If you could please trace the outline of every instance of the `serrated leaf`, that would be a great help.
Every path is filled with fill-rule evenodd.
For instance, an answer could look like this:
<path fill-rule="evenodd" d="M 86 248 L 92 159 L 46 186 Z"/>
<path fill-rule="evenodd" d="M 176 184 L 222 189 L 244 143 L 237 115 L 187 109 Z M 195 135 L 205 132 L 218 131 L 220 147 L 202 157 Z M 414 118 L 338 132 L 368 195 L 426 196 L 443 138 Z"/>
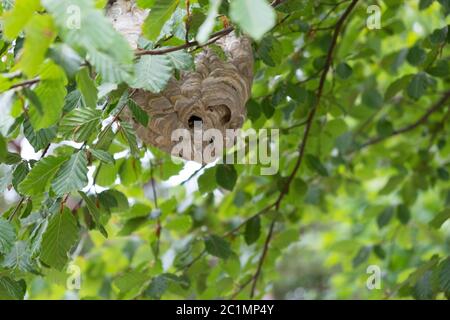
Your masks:
<path fill-rule="evenodd" d="M 89 72 L 87 68 L 82 68 L 76 75 L 76 80 L 78 89 L 81 93 L 83 97 L 85 105 L 89 108 L 95 109 L 97 100 L 98 91 L 95 82 L 90 78 Z"/>
<path fill-rule="evenodd" d="M 149 119 L 149 117 L 147 113 L 138 105 L 137 105 L 135 101 L 131 99 L 129 99 L 127 104 L 132 113 L 134 119 L 142 125 L 142 126 L 147 127 Z"/>
<path fill-rule="evenodd" d="M 100 216 L 101 214 L 99 210 L 95 204 L 88 195 L 81 191 L 78 192 L 86 204 L 89 211 L 98 229 L 102 234 L 105 238 L 108 238 L 108 234 L 106 230 L 103 226 L 100 221 Z"/>
<path fill-rule="evenodd" d="M 120 294 L 124 294 L 128 292 L 133 289 L 138 288 L 142 286 L 149 280 L 147 274 L 144 272 L 135 270 L 131 270 L 131 271 L 125 273 L 114 280 L 114 285 L 120 290 Z"/>
<path fill-rule="evenodd" d="M 231 254 L 232 253 L 230 245 L 227 241 L 220 237 L 216 235 L 212 235 L 205 238 L 205 248 L 208 253 L 212 255 L 223 259 L 227 259 Z"/>
<path fill-rule="evenodd" d="M 88 163 L 85 151 L 82 150 L 75 153 L 71 156 L 69 160 L 62 164 L 54 179 L 52 183 L 52 188 L 57 195 L 61 195 L 84 188 L 88 183 L 88 179 L 87 174 L 88 170 L 87 165 Z"/>
<path fill-rule="evenodd" d="M 155 0 L 154 4 L 151 6 L 151 10 L 142 27 L 143 33 L 149 40 L 153 41 L 157 40 L 157 39 L 160 34 L 163 27 L 166 22 L 172 15 L 175 11 L 179 3 L 179 0 Z"/>
<path fill-rule="evenodd" d="M 232 1 L 230 4 L 230 18 L 240 26 L 242 30 L 251 36 L 254 40 L 260 40 L 266 32 L 270 30 L 275 25 L 276 19 L 276 15 L 274 9 L 264 0 L 242 0 L 238 1 Z"/>
<path fill-rule="evenodd" d="M 18 191 L 23 194 L 34 196 L 39 195 L 43 193 L 48 189 L 50 182 L 52 178 L 56 173 L 61 165 L 67 158 L 63 157 L 49 156 L 37 162 L 24 180 L 20 183 L 18 187 Z"/>
<path fill-rule="evenodd" d="M 27 245 L 26 241 L 17 241 L 14 245 L 10 252 L 5 256 L 1 265 L 6 268 L 11 269 L 15 269 L 19 271 L 26 272 L 33 272 L 34 270 L 33 263 L 31 257 L 31 252 Z"/>
<path fill-rule="evenodd" d="M 18 186 L 23 180 L 27 175 L 29 172 L 28 162 L 24 161 L 19 164 L 16 167 L 13 173 L 13 177 L 12 181 L 13 187 L 17 190 L 18 190 Z"/>
<path fill-rule="evenodd" d="M 438 269 L 439 271 L 439 277 L 438 275 L 440 289 L 445 292 L 447 297 L 450 296 L 450 257 L 445 258 L 440 264 Z"/>
<path fill-rule="evenodd" d="M 68 260 L 68 254 L 77 241 L 79 236 L 79 232 L 76 219 L 68 208 L 64 208 L 62 212 L 56 212 L 50 221 L 42 239 L 40 258 L 42 262 L 51 267 L 61 270 L 66 264 Z"/>
<path fill-rule="evenodd" d="M 15 0 L 13 9 L 7 12 L 3 16 L 3 25 L 5 37 L 11 40 L 13 40 L 18 36 L 20 32 L 25 26 L 33 16 L 34 12 L 39 9 L 40 5 L 39 0 Z"/>
<path fill-rule="evenodd" d="M 86 108 L 78 108 L 73 110 L 62 119 L 59 130 L 65 137 L 69 137 L 77 142 L 83 142 L 88 140 L 93 134 L 98 132 L 100 127 L 101 121 L 101 110 Z"/>
<path fill-rule="evenodd" d="M 37 131 L 35 131 L 27 117 L 24 118 L 23 125 L 23 131 L 24 135 L 28 141 L 33 147 L 36 153 L 40 150 L 45 148 L 56 136 L 57 130 L 55 126 L 48 128 L 41 129 Z"/>
<path fill-rule="evenodd" d="M 194 67 L 194 60 L 191 54 L 188 53 L 180 50 L 180 51 L 171 52 L 166 55 L 169 59 L 173 67 L 173 68 L 186 71 L 187 70 L 192 70 Z"/>
<path fill-rule="evenodd" d="M 258 54 L 265 64 L 272 67 L 279 65 L 283 58 L 283 55 L 281 43 L 272 35 L 266 35 L 262 40 L 259 45 L 258 50 Z"/>
<path fill-rule="evenodd" d="M 4 162 L 6 160 L 7 152 L 7 143 L 5 139 L 1 134 L 0 136 L 0 163 Z"/>
<path fill-rule="evenodd" d="M 166 86 L 168 82 L 172 76 L 172 66 L 171 62 L 167 56 L 163 55 L 146 55 L 141 57 L 137 64 L 135 66 L 135 79 L 132 85 L 135 88 L 140 88 L 148 90 L 154 93 L 158 93 L 162 91 Z"/>
<path fill-rule="evenodd" d="M 67 78 L 63 69 L 50 60 L 46 60 L 39 69 L 40 82 L 34 90 L 36 95 L 43 107 L 43 116 L 32 103 L 31 103 L 28 113 L 30 121 L 34 129 L 38 130 L 43 128 L 47 128 L 57 123 L 60 118 L 62 110 L 64 106 L 64 100 L 67 93 L 66 84 L 67 86 Z"/>
<path fill-rule="evenodd" d="M 41 65 L 45 58 L 46 52 L 56 36 L 56 32 L 55 32 L 52 19 L 49 15 L 43 14 L 39 14 L 33 16 L 26 26 L 25 31 L 26 36 L 23 49 L 23 53 L 18 63 L 18 68 L 22 70 L 28 77 L 34 77 L 37 73 Z"/>
<path fill-rule="evenodd" d="M 222 0 L 211 0 L 210 3 L 207 16 L 205 20 L 200 27 L 197 33 L 197 35 L 196 39 L 200 45 L 201 45 L 205 44 L 208 40 L 214 28 L 215 22 Z"/>
<path fill-rule="evenodd" d="M 89 152 L 97 159 L 107 164 L 114 164 L 115 161 L 113 156 L 109 153 L 103 150 L 94 149 L 90 149 Z"/>
<path fill-rule="evenodd" d="M 65 43 L 75 48 L 81 47 L 88 53 L 87 58 L 97 69 L 97 70 L 107 82 L 120 82 L 125 80 L 126 76 L 127 70 L 132 70 L 133 58 L 133 52 L 128 43 L 122 35 L 114 29 L 111 23 L 105 16 L 102 10 L 96 9 L 92 1 L 88 0 L 77 0 L 76 5 L 79 12 L 79 21 L 73 17 L 74 5 L 73 0 L 42 0 L 42 4 L 52 15 L 56 23 L 61 30 L 60 35 Z"/>
<path fill-rule="evenodd" d="M 131 153 L 136 157 L 139 155 L 139 149 L 137 143 L 136 136 L 135 132 L 133 128 L 130 123 L 124 122 L 120 122 L 120 130 L 124 136 L 128 143 L 130 148 Z"/>
<path fill-rule="evenodd" d="M 133 66 L 125 63 L 119 63 L 107 54 L 91 48 L 88 52 L 87 59 L 96 69 L 102 76 L 102 77 L 105 82 L 114 83 L 130 82 L 132 78 Z"/>
<path fill-rule="evenodd" d="M 16 234 L 13 226 L 5 219 L 1 217 L 0 218 L 0 254 L 4 255 L 8 253 L 11 249 L 13 245 L 16 238 Z"/>
<path fill-rule="evenodd" d="M 0 277 L 0 300 L 23 300 L 25 295 L 26 289 L 26 284 L 24 280 L 20 280 L 16 281 L 8 277 Z"/>
<path fill-rule="evenodd" d="M 237 173 L 233 165 L 225 164 L 219 164 L 216 168 L 216 180 L 218 185 L 230 191 L 233 190 L 237 180 Z"/>

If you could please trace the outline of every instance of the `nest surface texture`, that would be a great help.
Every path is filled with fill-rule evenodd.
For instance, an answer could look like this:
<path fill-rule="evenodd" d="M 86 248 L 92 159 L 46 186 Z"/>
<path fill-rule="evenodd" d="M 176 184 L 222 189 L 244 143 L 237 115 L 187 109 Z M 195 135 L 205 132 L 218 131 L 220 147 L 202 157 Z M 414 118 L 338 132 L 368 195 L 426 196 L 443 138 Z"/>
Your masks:
<path fill-rule="evenodd" d="M 212 50 L 206 47 L 195 58 L 195 71 L 182 72 L 179 79 L 171 78 L 165 90 L 159 93 L 154 93 L 140 89 L 133 90 L 133 100 L 149 115 L 150 121 L 146 127 L 139 124 L 128 115 L 136 130 L 138 137 L 144 142 L 172 154 L 174 146 L 180 142 L 172 139 L 172 133 L 177 129 L 185 129 L 189 131 L 193 140 L 194 130 L 200 123 L 203 131 L 210 129 L 218 129 L 224 138 L 227 129 L 240 129 L 247 115 L 245 105 L 250 96 L 253 77 L 253 54 L 250 40 L 246 37 L 237 37 L 233 32 L 216 41 L 216 45 L 220 46 L 225 54 L 226 58 L 220 57 Z M 136 7 L 134 1 L 118 0 L 109 7 L 107 14 L 111 19 L 115 28 L 125 36 L 132 47 L 136 48 L 142 24 L 146 17 L 148 12 Z M 178 153 L 173 155 L 182 157 L 188 160 L 192 160 L 193 154 L 203 150 L 198 150 L 198 145 L 192 144 L 193 153 L 186 155 Z M 203 148 L 211 142 L 206 141 L 199 147 Z"/>

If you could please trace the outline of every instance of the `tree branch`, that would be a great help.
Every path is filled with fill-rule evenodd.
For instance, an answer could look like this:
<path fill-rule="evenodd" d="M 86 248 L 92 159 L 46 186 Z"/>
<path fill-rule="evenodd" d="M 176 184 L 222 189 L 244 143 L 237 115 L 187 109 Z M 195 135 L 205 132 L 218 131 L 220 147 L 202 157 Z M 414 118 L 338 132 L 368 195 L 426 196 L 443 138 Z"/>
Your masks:
<path fill-rule="evenodd" d="M 360 0 L 352 0 L 352 1 L 336 24 L 331 43 L 329 47 L 325 64 L 322 73 L 316 95 L 317 98 L 314 106 L 311 110 L 307 118 L 306 126 L 305 126 L 303 138 L 298 147 L 299 154 L 293 170 L 289 176 L 276 201 L 275 204 L 276 209 L 278 210 L 282 201 L 289 191 L 289 187 L 297 173 L 302 163 L 311 127 L 322 97 L 324 87 L 328 73 L 332 64 L 333 56 L 336 46 L 338 37 L 344 23 L 358 2 Z M 276 216 L 272 221 L 258 265 L 257 269 L 253 277 L 252 287 L 250 297 L 253 298 L 255 293 L 256 287 L 269 246 L 273 233 L 276 222 Z"/>
<path fill-rule="evenodd" d="M 405 126 L 399 129 L 395 130 L 388 135 L 384 136 L 378 136 L 371 139 L 359 146 L 358 150 L 363 149 L 371 145 L 376 144 L 394 136 L 410 131 L 415 129 L 421 125 L 425 124 L 430 116 L 435 112 L 441 109 L 446 103 L 450 98 L 450 90 L 445 92 L 443 96 L 423 114 L 418 120 L 411 124 Z"/>

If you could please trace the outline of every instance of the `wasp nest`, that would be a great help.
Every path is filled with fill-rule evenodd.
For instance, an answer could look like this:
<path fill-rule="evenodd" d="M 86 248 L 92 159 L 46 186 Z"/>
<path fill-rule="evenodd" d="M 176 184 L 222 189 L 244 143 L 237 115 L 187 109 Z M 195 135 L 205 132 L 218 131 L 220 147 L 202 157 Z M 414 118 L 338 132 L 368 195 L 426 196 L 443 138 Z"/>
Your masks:
<path fill-rule="evenodd" d="M 221 59 L 213 50 L 206 48 L 195 59 L 195 71 L 183 72 L 178 79 L 172 78 L 163 92 L 157 94 L 142 90 L 134 90 L 133 99 L 149 116 L 150 120 L 147 127 L 142 126 L 131 119 L 139 137 L 143 141 L 172 154 L 173 147 L 180 141 L 172 141 L 172 133 L 177 129 L 185 129 L 189 131 L 193 142 L 194 126 L 201 122 L 202 130 L 217 129 L 226 137 L 226 129 L 239 129 L 245 120 L 246 112 L 245 105 L 250 96 L 253 77 L 253 56 L 250 40 L 245 37 L 236 37 L 233 32 L 215 42 L 222 49 L 227 59 Z M 135 7 L 134 1 L 118 0 L 108 10 L 108 15 L 112 18 L 115 28 L 125 36 L 132 47 L 137 48 L 136 44 L 140 33 L 142 23 L 148 13 Z M 191 155 L 175 154 L 189 160 L 193 160 Z M 202 150 L 195 150 L 199 146 L 192 144 L 193 154 Z M 204 142 L 199 148 L 206 147 Z"/>

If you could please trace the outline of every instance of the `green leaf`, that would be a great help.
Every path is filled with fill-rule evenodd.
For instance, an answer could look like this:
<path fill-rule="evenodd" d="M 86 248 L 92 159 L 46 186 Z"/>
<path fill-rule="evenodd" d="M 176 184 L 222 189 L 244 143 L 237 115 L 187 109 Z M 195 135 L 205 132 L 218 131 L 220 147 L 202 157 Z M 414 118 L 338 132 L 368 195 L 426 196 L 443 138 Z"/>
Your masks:
<path fill-rule="evenodd" d="M 53 60 L 53 61 L 64 69 L 69 78 L 73 78 L 82 65 L 83 61 L 76 51 L 66 44 L 62 43 L 57 43 L 50 48 L 48 52 L 48 57 Z"/>
<path fill-rule="evenodd" d="M 450 295 L 450 257 L 448 257 L 445 259 L 440 263 L 438 268 L 439 272 L 439 284 L 440 288 L 446 295 L 448 298 Z"/>
<path fill-rule="evenodd" d="M 261 224 L 259 216 L 258 216 L 251 218 L 246 224 L 244 236 L 245 240 L 245 242 L 249 245 L 255 242 L 259 239 L 261 232 Z"/>
<path fill-rule="evenodd" d="M 385 101 L 389 101 L 401 91 L 405 89 L 408 85 L 409 84 L 412 77 L 412 75 L 406 75 L 396 80 L 389 85 L 385 93 L 384 99 Z"/>
<path fill-rule="evenodd" d="M 409 222 L 411 215 L 408 207 L 403 204 L 401 204 L 397 206 L 397 217 L 401 223 L 405 225 Z"/>
<path fill-rule="evenodd" d="M 88 179 L 87 174 L 88 170 L 87 165 L 88 164 L 86 154 L 84 150 L 74 153 L 70 158 L 70 159 L 63 163 L 52 182 L 52 188 L 57 195 L 63 195 L 70 192 L 82 189 L 88 184 Z"/>
<path fill-rule="evenodd" d="M 439 229 L 449 218 L 450 220 L 450 208 L 446 208 L 438 214 L 430 221 L 429 225 L 434 228 L 437 229 Z"/>
<path fill-rule="evenodd" d="M 44 113 L 43 117 L 35 107 L 29 109 L 29 113 L 30 121 L 34 129 L 38 130 L 43 128 L 47 128 L 55 124 L 60 118 L 62 110 L 64 106 L 64 100 L 67 93 L 66 87 L 67 79 L 63 70 L 51 61 L 44 64 L 40 72 L 41 81 L 39 83 L 34 92 L 44 108 Z"/>
<path fill-rule="evenodd" d="M 23 124 L 23 132 L 25 136 L 28 141 L 33 147 L 36 152 L 47 147 L 56 136 L 57 130 L 55 126 L 49 128 L 41 129 L 35 132 L 29 120 L 25 117 Z"/>
<path fill-rule="evenodd" d="M 317 157 L 311 154 L 307 154 L 305 158 L 307 166 L 312 170 L 317 172 L 319 175 L 323 176 L 327 176 L 329 175 L 327 170 L 326 168 Z"/>
<path fill-rule="evenodd" d="M 18 186 L 25 178 L 29 172 L 29 169 L 27 161 L 24 161 L 19 164 L 16 167 L 13 173 L 13 177 L 12 181 L 13 187 L 17 190 L 18 190 Z"/>
<path fill-rule="evenodd" d="M 45 232 L 43 235 L 41 247 L 40 258 L 41 261 L 48 266 L 61 270 L 66 264 L 68 260 L 68 254 L 77 241 L 79 236 L 79 232 L 76 219 L 68 208 L 64 208 L 63 212 L 56 212 L 51 219 Z"/>
<path fill-rule="evenodd" d="M 101 213 L 95 204 L 91 199 L 91 198 L 81 191 L 78 191 L 78 192 L 86 204 L 89 211 L 98 229 L 102 234 L 105 238 L 108 238 L 108 234 L 106 230 L 101 223 L 100 220 Z"/>
<path fill-rule="evenodd" d="M 433 5 L 434 0 L 420 0 L 419 4 L 419 8 L 420 10 L 424 10 L 431 6 L 432 3 Z"/>
<path fill-rule="evenodd" d="M 131 99 L 129 99 L 127 104 L 132 113 L 134 119 L 142 125 L 142 126 L 147 127 L 149 119 L 149 117 L 147 113 L 138 105 L 137 105 L 135 101 Z"/>
<path fill-rule="evenodd" d="M 109 153 L 103 150 L 93 149 L 89 149 L 89 152 L 97 159 L 107 164 L 114 164 L 115 161 L 113 156 Z"/>
<path fill-rule="evenodd" d="M 258 54 L 267 66 L 275 67 L 280 64 L 284 57 L 283 56 L 282 48 L 281 44 L 275 37 L 271 35 L 266 35 L 262 40 L 259 45 L 258 50 Z"/>
<path fill-rule="evenodd" d="M 89 72 L 87 68 L 82 68 L 76 75 L 77 86 L 83 97 L 85 105 L 89 108 L 95 109 L 96 107 L 98 91 L 95 82 L 90 78 Z"/>
<path fill-rule="evenodd" d="M 372 250 L 373 249 L 369 246 L 365 246 L 361 248 L 353 259 L 352 262 L 353 267 L 355 268 L 357 267 L 366 261 L 369 257 Z"/>
<path fill-rule="evenodd" d="M 132 126 L 127 122 L 122 122 L 121 120 L 120 125 L 120 130 L 121 132 L 124 136 L 130 147 L 131 154 L 136 157 L 140 156 L 139 155 L 139 149 L 137 144 L 136 135 L 134 130 Z"/>
<path fill-rule="evenodd" d="M 15 0 L 13 9 L 7 12 L 3 16 L 3 23 L 4 33 L 5 37 L 10 40 L 14 40 L 33 16 L 33 13 L 39 9 L 40 5 L 39 0 Z"/>
<path fill-rule="evenodd" d="M 230 245 L 227 241 L 220 237 L 216 235 L 212 235 L 205 238 L 205 248 L 208 253 L 219 258 L 226 259 L 230 256 L 232 252 L 230 246 Z"/>
<path fill-rule="evenodd" d="M 421 48 L 417 46 L 415 46 L 410 49 L 407 56 L 407 60 L 410 64 L 414 66 L 418 66 L 422 64 L 425 61 L 426 57 L 426 51 Z"/>
<path fill-rule="evenodd" d="M 260 40 L 266 32 L 270 30 L 275 25 L 276 19 L 276 14 L 272 7 L 264 0 L 240 0 L 230 2 L 230 17 L 235 22 L 248 34 L 255 40 Z"/>
<path fill-rule="evenodd" d="M 157 276 L 153 278 L 145 292 L 146 296 L 147 296 L 154 299 L 160 299 L 161 297 L 167 289 L 169 284 L 168 278 L 163 274 Z"/>
<path fill-rule="evenodd" d="M 18 191 L 22 194 L 33 196 L 39 195 L 43 193 L 48 189 L 50 182 L 52 178 L 56 173 L 61 165 L 67 158 L 63 157 L 49 156 L 37 162 L 32 169 L 25 179 L 20 183 L 18 187 Z"/>
<path fill-rule="evenodd" d="M 149 40 L 154 41 L 158 38 L 164 25 L 170 18 L 179 4 L 179 0 L 155 0 L 154 4 L 152 5 L 150 13 L 146 19 L 143 25 L 142 29 L 144 34 Z"/>
<path fill-rule="evenodd" d="M 82 48 L 87 54 L 87 59 L 97 70 L 105 81 L 112 82 L 120 82 L 129 77 L 129 73 L 132 69 L 134 54 L 128 43 L 122 35 L 114 29 L 111 23 L 105 16 L 103 10 L 99 10 L 94 7 L 93 1 L 87 0 L 77 0 L 75 9 L 78 10 L 80 20 L 74 19 L 74 5 L 73 0 L 41 0 L 42 4 L 53 17 L 60 30 L 60 35 L 66 44 L 74 48 Z"/>
<path fill-rule="evenodd" d="M 26 292 L 26 284 L 24 280 L 20 280 L 16 281 L 8 277 L 0 277 L 0 300 L 23 300 Z"/>
<path fill-rule="evenodd" d="M 7 152 L 7 143 L 5 139 L 1 134 L 0 136 L 0 163 L 2 163 L 6 160 Z"/>
<path fill-rule="evenodd" d="M 5 256 L 1 265 L 6 268 L 11 269 L 15 269 L 22 272 L 34 272 L 33 262 L 32 261 L 30 248 L 27 247 L 27 243 L 24 241 L 17 241 L 11 251 Z"/>
<path fill-rule="evenodd" d="M 394 208 L 392 207 L 388 207 L 379 214 L 377 218 L 377 224 L 380 229 L 381 229 L 387 225 L 390 221 L 394 214 Z"/>
<path fill-rule="evenodd" d="M 439 45 L 445 42 L 447 37 L 448 29 L 448 27 L 446 26 L 440 29 L 435 29 L 431 35 L 429 37 L 430 42 L 435 45 Z"/>
<path fill-rule="evenodd" d="M 217 184 L 227 190 L 232 191 L 236 183 L 237 179 L 238 178 L 237 173 L 233 165 L 225 164 L 219 164 L 216 169 L 216 178 Z"/>
<path fill-rule="evenodd" d="M 383 98 L 382 96 L 377 89 L 372 88 L 364 91 L 362 97 L 362 103 L 367 106 L 374 109 L 377 109 L 383 106 Z"/>
<path fill-rule="evenodd" d="M 208 14 L 205 20 L 198 30 L 196 39 L 200 45 L 201 45 L 205 44 L 208 40 L 214 28 L 215 23 L 222 0 L 211 0 L 208 12 Z"/>
<path fill-rule="evenodd" d="M 0 254 L 3 255 L 7 254 L 11 249 L 13 245 L 16 238 L 16 234 L 13 226 L 5 219 L 1 217 L 0 218 Z"/>
<path fill-rule="evenodd" d="M 338 64 L 336 68 L 336 73 L 341 79 L 345 80 L 352 76 L 353 70 L 347 63 L 341 62 L 343 63 Z"/>
<path fill-rule="evenodd" d="M 376 129 L 379 136 L 386 137 L 390 135 L 395 131 L 391 122 L 383 118 L 378 121 L 376 125 Z"/>
<path fill-rule="evenodd" d="M 131 64 L 123 63 L 119 62 L 115 59 L 107 54 L 97 50 L 91 47 L 88 51 L 87 60 L 93 65 L 94 65 L 98 73 L 102 75 L 102 79 L 106 82 L 114 83 L 118 83 L 125 82 L 130 83 L 132 79 L 133 67 Z"/>
<path fill-rule="evenodd" d="M 20 155 L 16 153 L 11 152 L 7 152 L 4 160 L 3 163 L 8 164 L 6 165 L 11 165 L 16 164 L 22 161 L 22 159 Z M 2 161 L 0 161 L 1 164 Z"/>
<path fill-rule="evenodd" d="M 56 37 L 56 33 L 54 30 L 53 22 L 50 16 L 45 14 L 43 15 L 34 15 L 30 22 L 27 25 L 25 29 L 26 36 L 22 55 L 18 63 L 17 67 L 23 71 L 23 73 L 29 77 L 34 77 L 40 68 L 45 58 L 46 53 L 50 45 Z"/>
<path fill-rule="evenodd" d="M 407 91 L 408 94 L 412 99 L 417 100 L 424 94 L 428 86 L 428 80 L 426 74 L 422 72 L 421 72 L 417 74 L 416 74 L 411 80 L 408 86 Z"/>
<path fill-rule="evenodd" d="M 149 280 L 147 274 L 141 271 L 133 270 L 131 270 L 120 276 L 114 280 L 114 285 L 119 289 L 121 294 L 125 294 L 133 289 L 138 288 L 142 286 Z"/>
<path fill-rule="evenodd" d="M 167 54 L 166 55 L 171 63 L 171 64 L 174 69 L 183 70 L 192 70 L 194 67 L 194 60 L 191 54 L 188 53 L 184 51 L 178 50 L 180 51 L 171 52 Z"/>
<path fill-rule="evenodd" d="M 44 109 L 39 99 L 35 93 L 31 90 L 28 88 L 23 88 L 22 91 L 24 95 L 31 103 L 37 110 L 41 116 L 44 112 Z"/>
<path fill-rule="evenodd" d="M 77 142 L 81 142 L 88 141 L 94 133 L 100 132 L 99 131 L 101 123 L 101 110 L 86 108 L 78 108 L 73 110 L 62 119 L 59 130 L 66 137 L 72 139 Z"/>
<path fill-rule="evenodd" d="M 166 86 L 168 82 L 172 76 L 172 64 L 169 58 L 165 55 L 146 55 L 141 57 L 135 67 L 135 79 L 132 85 L 135 88 L 141 88 L 150 91 L 154 93 L 158 93 L 162 91 Z"/>
<path fill-rule="evenodd" d="M 205 169 L 205 170 L 201 176 L 199 177 L 197 181 L 200 193 L 205 194 L 210 192 L 216 189 L 217 185 L 216 180 L 216 167 L 212 167 L 212 168 Z"/>

